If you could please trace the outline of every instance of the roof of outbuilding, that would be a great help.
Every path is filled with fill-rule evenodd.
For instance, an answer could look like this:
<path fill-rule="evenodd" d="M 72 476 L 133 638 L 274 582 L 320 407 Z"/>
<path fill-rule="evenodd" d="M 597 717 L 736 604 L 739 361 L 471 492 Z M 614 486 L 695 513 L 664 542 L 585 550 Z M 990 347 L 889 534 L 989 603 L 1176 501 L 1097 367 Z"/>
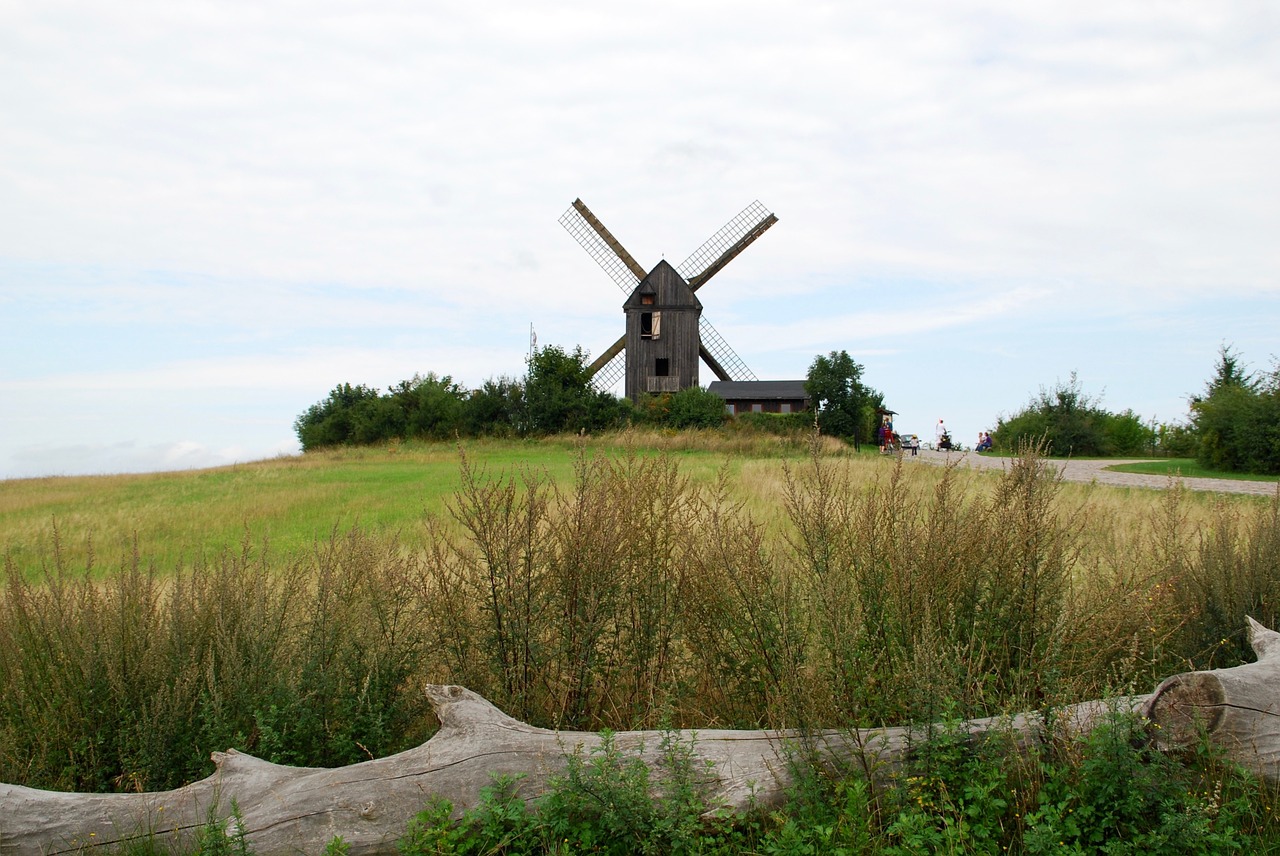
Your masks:
<path fill-rule="evenodd" d="M 734 399 L 808 399 L 809 397 L 804 388 L 806 380 L 767 380 L 765 381 L 714 381 L 709 384 L 708 391 L 714 393 L 727 400 Z"/>

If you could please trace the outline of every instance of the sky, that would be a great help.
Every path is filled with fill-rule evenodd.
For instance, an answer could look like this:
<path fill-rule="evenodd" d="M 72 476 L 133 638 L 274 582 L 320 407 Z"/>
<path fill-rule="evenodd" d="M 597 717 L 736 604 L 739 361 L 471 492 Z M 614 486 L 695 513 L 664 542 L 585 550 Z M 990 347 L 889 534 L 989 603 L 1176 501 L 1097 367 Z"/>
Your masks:
<path fill-rule="evenodd" d="M 523 376 L 530 340 L 600 353 L 623 332 L 622 293 L 557 222 L 579 196 L 644 266 L 683 259 L 755 199 L 780 221 L 699 292 L 705 314 L 760 379 L 802 379 L 815 356 L 845 349 L 897 415 L 897 429 L 930 438 L 940 418 L 963 444 L 1070 375 L 1106 409 L 1180 423 L 1227 343 L 1252 370 L 1269 370 L 1280 346 L 1280 6 L 1260 0 L 1068 3 L 653 0 L 649 2 L 226 0 L 0 0 L 0 479 L 193 469 L 299 453 L 293 420 L 341 382 L 384 388 L 431 371 L 473 388 L 489 378 Z"/>

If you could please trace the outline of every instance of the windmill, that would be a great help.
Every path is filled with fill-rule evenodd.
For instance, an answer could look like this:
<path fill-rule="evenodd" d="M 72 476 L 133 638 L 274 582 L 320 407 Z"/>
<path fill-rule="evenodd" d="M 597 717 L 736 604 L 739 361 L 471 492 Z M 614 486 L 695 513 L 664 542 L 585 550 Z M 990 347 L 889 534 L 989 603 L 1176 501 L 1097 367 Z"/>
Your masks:
<path fill-rule="evenodd" d="M 720 380 L 757 380 L 754 374 L 701 313 L 702 305 L 694 293 L 778 220 L 757 200 L 739 213 L 676 268 L 664 260 L 647 273 L 579 198 L 558 221 L 629 297 L 623 307 L 627 317 L 626 333 L 600 355 L 589 368 L 595 386 L 607 390 L 625 377 L 625 395 L 635 401 L 646 392 L 673 392 L 698 384 L 698 361 L 700 357 Z"/>

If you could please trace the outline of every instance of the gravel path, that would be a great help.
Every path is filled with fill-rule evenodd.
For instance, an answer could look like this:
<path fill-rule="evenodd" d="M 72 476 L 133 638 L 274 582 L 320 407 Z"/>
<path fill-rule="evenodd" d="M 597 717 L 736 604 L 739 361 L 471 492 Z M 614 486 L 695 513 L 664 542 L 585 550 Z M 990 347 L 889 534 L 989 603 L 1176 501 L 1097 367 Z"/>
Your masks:
<path fill-rule="evenodd" d="M 1062 470 L 1064 479 L 1068 481 L 1128 487 L 1159 489 L 1168 487 L 1168 479 L 1164 476 L 1135 474 L 1109 471 L 1106 467 L 1139 461 L 1143 459 L 1073 460 L 1051 460 L 1047 463 Z M 1274 482 L 1202 478 L 1183 478 L 1182 484 L 1190 490 L 1271 496 L 1277 492 L 1278 484 Z M 938 465 L 958 460 L 961 466 L 988 469 L 1003 469 L 1008 462 L 1008 458 L 983 456 L 971 453 L 943 452 L 921 449 L 916 460 Z"/>

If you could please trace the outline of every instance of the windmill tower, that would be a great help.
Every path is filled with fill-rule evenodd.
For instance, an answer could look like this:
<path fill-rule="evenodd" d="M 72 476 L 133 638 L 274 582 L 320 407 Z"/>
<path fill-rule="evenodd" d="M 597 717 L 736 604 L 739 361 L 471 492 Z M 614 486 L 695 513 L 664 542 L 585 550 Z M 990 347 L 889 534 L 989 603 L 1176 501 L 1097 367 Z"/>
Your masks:
<path fill-rule="evenodd" d="M 702 314 L 702 305 L 695 293 L 719 271 L 778 220 L 757 201 L 742 211 L 677 267 L 663 261 L 647 272 L 578 198 L 559 221 L 628 296 L 624 304 L 627 331 L 589 367 L 595 386 L 606 390 L 624 378 L 625 396 L 636 402 L 646 393 L 674 392 L 698 384 L 700 358 L 720 380 L 757 380 L 754 374 Z"/>

